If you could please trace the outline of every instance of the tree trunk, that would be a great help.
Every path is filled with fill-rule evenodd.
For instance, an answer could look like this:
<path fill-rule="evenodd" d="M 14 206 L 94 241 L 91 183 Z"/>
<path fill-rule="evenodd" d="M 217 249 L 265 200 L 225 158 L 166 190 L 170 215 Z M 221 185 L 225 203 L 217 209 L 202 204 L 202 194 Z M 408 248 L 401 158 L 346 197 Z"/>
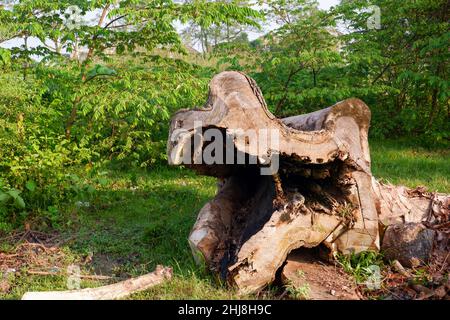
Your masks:
<path fill-rule="evenodd" d="M 213 78 L 207 103 L 203 108 L 178 111 L 172 119 L 168 145 L 169 163 L 173 165 L 183 164 L 199 173 L 217 177 L 219 182 L 217 195 L 202 208 L 188 239 L 196 260 L 207 264 L 210 269 L 219 274 L 243 294 L 258 291 L 274 280 L 276 273 L 292 250 L 301 247 L 311 248 L 323 244 L 333 252 L 348 253 L 380 249 L 380 237 L 385 227 L 397 222 L 417 222 L 428 218 L 431 211 L 448 210 L 449 198 L 444 195 L 432 196 L 422 190 L 410 190 L 379 183 L 372 177 L 368 138 L 370 110 L 361 100 L 352 98 L 338 103 L 331 107 L 308 114 L 281 119 L 275 118 L 268 110 L 260 90 L 254 80 L 239 72 L 223 72 Z"/>

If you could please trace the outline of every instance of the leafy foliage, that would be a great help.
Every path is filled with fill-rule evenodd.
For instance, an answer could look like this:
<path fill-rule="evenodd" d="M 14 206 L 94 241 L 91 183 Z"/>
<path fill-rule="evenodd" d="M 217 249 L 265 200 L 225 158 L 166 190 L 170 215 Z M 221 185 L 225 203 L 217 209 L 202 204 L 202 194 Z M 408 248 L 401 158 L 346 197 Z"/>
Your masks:
<path fill-rule="evenodd" d="M 247 45 L 226 46 L 218 54 L 224 55 L 220 61 L 226 68 L 243 70 L 252 75 L 260 85 L 270 108 L 278 116 L 287 116 L 310 112 L 329 106 L 339 101 L 353 96 L 363 99 L 371 108 L 373 116 L 371 135 L 380 138 L 407 135 L 418 137 L 428 144 L 448 145 L 450 130 L 448 94 L 448 7 L 447 1 L 429 0 L 399 2 L 394 0 L 358 1 L 344 1 L 338 6 L 328 11 L 320 10 L 317 1 L 311 0 L 263 0 L 265 17 L 276 26 L 271 32 Z M 374 13 L 370 8 L 380 8 L 380 27 L 368 23 Z"/>
<path fill-rule="evenodd" d="M 216 73 L 224 69 L 245 71 L 257 80 L 272 111 L 279 117 L 315 111 L 352 96 L 366 100 L 372 111 L 371 136 L 378 138 L 408 136 L 420 139 L 425 146 L 448 145 L 450 127 L 448 95 L 448 9 L 448 3 L 442 0 L 398 1 L 392 0 L 346 1 L 329 11 L 321 10 L 316 0 L 260 0 L 258 4 L 245 0 L 192 0 L 186 1 L 156 0 L 145 1 L 79 0 L 54 1 L 42 0 L 19 0 L 0 7 L 0 181 L 0 231 L 36 220 L 53 228 L 65 222 L 61 219 L 62 208 L 95 196 L 98 181 L 94 183 L 87 178 L 94 171 L 108 165 L 128 168 L 137 166 L 152 168 L 165 163 L 165 149 L 170 116 L 179 109 L 202 105 L 206 98 L 208 81 Z M 372 13 L 366 9 L 374 5 L 381 9 L 381 27 L 375 29 L 366 23 Z M 263 23 L 273 29 L 257 40 L 249 41 L 248 35 Z M 445 161 L 424 158 L 419 160 L 430 168 Z M 383 162 L 384 170 L 397 172 L 403 183 L 403 172 Z M 203 53 L 184 45 L 183 39 L 203 47 Z M 429 182 L 435 185 L 439 179 L 433 176 Z M 80 17 L 73 17 L 75 4 Z M 422 179 L 422 171 L 416 175 Z"/>
<path fill-rule="evenodd" d="M 372 251 L 364 251 L 357 254 L 343 255 L 338 255 L 338 260 L 341 265 L 347 273 L 351 274 L 355 279 L 357 283 L 362 283 L 367 280 L 367 278 L 373 275 L 373 266 L 382 267 L 383 263 L 382 255 L 376 252 Z"/>
<path fill-rule="evenodd" d="M 391 134 L 411 134 L 428 136 L 428 143 L 438 142 L 449 138 L 448 69 L 449 54 L 448 49 L 449 34 L 448 29 L 448 1 L 426 0 L 400 2 L 391 0 L 375 1 L 355 1 L 347 2 L 336 9 L 336 15 L 344 20 L 352 32 L 341 38 L 345 43 L 345 58 L 348 63 L 345 75 L 354 80 L 355 93 L 365 98 L 368 103 L 374 107 L 374 121 L 386 123 L 384 127 L 379 126 L 374 133 L 383 136 Z M 367 20 L 372 12 L 364 12 L 363 8 L 367 8 L 371 5 L 379 6 L 381 13 L 381 28 L 369 28 Z"/>
<path fill-rule="evenodd" d="M 236 23 L 256 25 L 257 12 L 234 2 L 213 2 L 198 0 L 186 2 L 160 1 L 89 1 L 37 1 L 21 0 L 5 7 L 0 7 L 1 28 L 0 33 L 2 42 L 12 38 L 16 39 L 15 46 L 0 49 L 0 66 L 5 72 L 0 75 L 2 90 L 0 94 L 0 162 L 2 185 L 1 229 L 7 229 L 6 223 L 20 224 L 35 217 L 43 217 L 46 225 L 58 226 L 58 208 L 69 202 L 73 204 L 80 194 L 96 192 L 94 187 L 84 184 L 84 179 L 67 172 L 68 168 L 84 166 L 86 172 L 112 161 L 120 161 L 125 166 L 155 166 L 165 159 L 165 146 L 170 115 L 181 107 L 190 107 L 201 103 L 205 98 L 207 83 L 213 72 L 210 68 L 194 65 L 171 55 L 185 52 L 175 25 L 176 21 L 196 23 L 206 28 L 213 24 Z M 37 45 L 30 45 L 30 40 L 38 41 Z M 87 20 L 94 14 L 93 21 L 74 21 Z"/>

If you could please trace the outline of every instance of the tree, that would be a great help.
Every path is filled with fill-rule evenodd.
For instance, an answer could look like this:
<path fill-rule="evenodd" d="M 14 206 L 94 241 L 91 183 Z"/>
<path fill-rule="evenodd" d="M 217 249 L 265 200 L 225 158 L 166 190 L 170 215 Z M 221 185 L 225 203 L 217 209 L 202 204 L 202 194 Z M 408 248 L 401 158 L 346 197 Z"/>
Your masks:
<path fill-rule="evenodd" d="M 276 28 L 251 44 L 247 49 L 251 51 L 244 60 L 240 60 L 243 69 L 251 74 L 260 84 L 270 107 L 271 107 L 275 114 L 283 114 L 298 113 L 300 109 L 304 111 L 310 111 L 320 106 L 315 105 L 318 100 L 323 104 L 329 104 L 335 98 L 335 94 L 329 94 L 335 89 L 333 77 L 327 76 L 327 72 L 341 61 L 333 16 L 325 11 L 319 9 L 317 0 L 269 0 L 260 2 L 266 18 Z M 237 55 L 228 58 L 234 68 L 233 60 Z"/>
<path fill-rule="evenodd" d="M 375 118 L 386 120 L 387 127 L 378 133 L 385 135 L 389 132 L 421 134 L 431 135 L 435 142 L 449 137 L 448 68 L 449 53 L 448 44 L 450 36 L 448 31 L 449 7 L 448 1 L 440 0 L 397 1 L 391 0 L 375 0 L 373 1 L 346 1 L 336 8 L 335 12 L 347 25 L 349 32 L 342 38 L 345 45 L 343 51 L 347 65 L 345 76 L 353 79 L 355 91 L 364 97 L 373 108 Z M 380 12 L 380 26 L 374 27 L 368 22 L 376 14 L 375 10 Z"/>
<path fill-rule="evenodd" d="M 206 53 L 210 52 L 212 48 L 222 43 L 229 43 L 241 39 L 246 34 L 245 32 L 248 28 L 259 29 L 259 24 L 255 21 L 238 21 L 226 13 L 220 22 L 209 24 L 208 22 L 206 25 L 204 20 L 193 21 L 189 22 L 182 32 L 183 37 L 191 46 L 200 45 L 202 52 Z M 250 8 L 252 5 L 249 0 L 216 0 L 211 1 L 210 5 L 217 5 L 230 4 L 246 8 L 253 18 L 258 19 L 262 19 L 263 15 L 258 12 Z"/>
<path fill-rule="evenodd" d="M 83 193 L 92 193 L 93 187 L 83 187 L 77 175 L 68 174 L 68 168 L 81 165 L 88 170 L 116 159 L 123 166 L 153 166 L 165 159 L 165 147 L 170 114 L 180 108 L 199 104 L 213 70 L 171 57 L 173 52 L 180 53 L 184 51 L 176 25 L 193 21 L 206 27 L 214 23 L 230 22 L 255 24 L 256 11 L 231 3 L 212 3 L 202 0 L 179 3 L 169 0 L 132 0 L 116 1 L 102 0 L 38 1 L 20 0 L 0 8 L 0 47 L 9 39 L 15 39 L 0 49 L 0 79 L 2 86 L 0 93 L 0 191 L 14 196 L 0 195 L 0 230 L 19 225 L 32 216 L 40 218 L 47 224 L 58 223 L 58 208 Z"/>
<path fill-rule="evenodd" d="M 358 99 L 347 99 L 325 109 L 302 115 L 278 119 L 268 112 L 262 93 L 254 80 L 242 73 L 228 71 L 220 73 L 211 80 L 210 93 L 204 108 L 180 111 L 172 118 L 167 151 L 170 165 L 184 165 L 200 174 L 217 177 L 219 190 L 213 199 L 201 209 L 189 237 L 189 242 L 196 261 L 203 264 L 243 294 L 258 292 L 273 281 L 291 251 L 300 247 L 311 248 L 320 246 L 332 256 L 337 253 L 350 254 L 369 250 L 378 251 L 383 243 L 390 258 L 406 261 L 410 267 L 412 255 L 428 261 L 433 245 L 434 229 L 444 224 L 436 218 L 447 211 L 450 195 L 424 192 L 423 187 L 412 189 L 379 183 L 371 174 L 368 134 L 371 113 L 366 104 Z M 427 225 L 432 236 L 424 241 L 417 236 L 404 236 L 406 230 L 424 231 Z M 202 119 L 201 128 L 194 124 L 197 119 Z M 382 240 L 385 229 L 388 236 Z"/>
<path fill-rule="evenodd" d="M 450 36 L 448 29 L 448 2 L 441 0 L 424 0 L 401 2 L 390 0 L 343 1 L 340 5 L 327 12 L 319 9 L 316 0 L 266 0 L 260 2 L 264 14 L 274 29 L 248 46 L 238 45 L 223 51 L 221 60 L 226 68 L 246 71 L 254 77 L 261 86 L 269 106 L 275 114 L 284 116 L 311 111 L 333 104 L 352 96 L 364 99 L 372 109 L 373 117 L 372 136 L 381 137 L 410 134 L 422 137 L 434 143 L 445 143 L 449 140 L 450 130 L 448 94 L 448 43 Z"/>
<path fill-rule="evenodd" d="M 255 24 L 256 11 L 231 3 L 220 2 L 212 3 L 205 0 L 198 0 L 181 3 L 176 3 L 170 0 L 134 1 L 119 1 L 111 0 L 91 1 L 87 0 L 73 1 L 52 1 L 42 0 L 38 1 L 22 0 L 13 6 L 8 14 L 13 22 L 17 36 L 25 39 L 25 46 L 13 48 L 14 57 L 38 55 L 46 61 L 59 58 L 64 51 L 71 52 L 77 48 L 83 47 L 87 49 L 86 58 L 71 66 L 72 71 L 65 73 L 64 82 L 60 86 L 67 89 L 64 99 L 69 99 L 71 107 L 65 122 L 65 134 L 67 139 L 71 139 L 73 126 L 77 120 L 80 105 L 87 96 L 94 93 L 89 88 L 95 78 L 102 82 L 115 81 L 119 73 L 105 66 L 98 65 L 92 66 L 93 60 L 108 59 L 105 50 L 113 48 L 118 55 L 128 52 L 148 52 L 156 48 L 164 48 L 169 50 L 183 52 L 181 41 L 174 24 L 177 20 L 183 23 L 191 21 L 205 27 L 225 21 L 247 24 Z M 94 23 L 84 24 L 73 23 L 74 14 L 85 15 L 90 12 L 98 14 Z M 26 40 L 30 37 L 37 37 L 42 43 L 31 50 L 26 45 Z"/>
<path fill-rule="evenodd" d="M 333 17 L 328 13 L 318 9 L 318 2 L 309 0 L 275 1 L 265 1 L 268 6 L 267 14 L 283 25 L 271 34 L 272 48 L 271 52 L 270 63 L 264 66 L 269 69 L 273 68 L 276 70 L 269 70 L 265 72 L 277 76 L 269 80 L 282 86 L 273 89 L 279 91 L 274 111 L 276 113 L 280 113 L 287 102 L 293 103 L 292 99 L 302 95 L 299 90 L 316 89 L 319 85 L 319 75 L 323 69 L 331 64 L 339 61 L 339 54 L 336 49 L 337 43 L 333 28 L 334 24 Z"/>

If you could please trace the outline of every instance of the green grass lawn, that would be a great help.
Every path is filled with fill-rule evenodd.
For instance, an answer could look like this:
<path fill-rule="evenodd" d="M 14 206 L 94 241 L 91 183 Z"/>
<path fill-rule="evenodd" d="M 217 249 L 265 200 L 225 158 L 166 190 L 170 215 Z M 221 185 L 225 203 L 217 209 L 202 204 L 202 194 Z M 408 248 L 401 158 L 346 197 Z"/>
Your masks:
<path fill-rule="evenodd" d="M 162 168 L 151 171 L 128 171 L 106 170 L 97 174 L 106 180 L 90 198 L 82 200 L 86 206 L 67 205 L 66 217 L 73 224 L 60 228 L 61 236 L 71 239 L 62 246 L 67 264 L 76 263 L 81 265 L 83 272 L 114 276 L 119 279 L 140 275 L 152 271 L 157 264 L 174 267 L 174 279 L 170 282 L 130 297 L 134 299 L 231 299 L 236 297 L 234 292 L 217 283 L 212 277 L 194 264 L 187 241 L 188 234 L 201 207 L 214 196 L 216 186 L 214 178 L 198 176 L 187 170 L 179 168 Z M 397 184 L 404 184 L 410 187 L 421 185 L 429 186 L 431 191 L 450 192 L 450 162 L 448 150 L 428 150 L 391 141 L 371 142 L 372 164 L 373 173 L 377 178 Z M 8 276 L 11 289 L 8 293 L 0 293 L 0 298 L 12 299 L 19 298 L 25 291 L 66 290 L 66 276 L 29 276 L 23 269 L 19 274 Z M 109 283 L 104 281 L 82 281 L 82 287 L 90 287 Z M 262 297 L 271 297 L 269 293 Z"/>
<path fill-rule="evenodd" d="M 429 150 L 414 144 L 405 140 L 399 141 L 394 141 L 387 140 L 383 141 L 371 141 L 370 146 L 372 165 L 372 172 L 374 176 L 384 182 L 388 182 L 393 184 L 404 185 L 413 188 L 419 186 L 426 186 L 430 192 L 436 191 L 446 193 L 450 193 L 450 149 L 445 149 Z"/>

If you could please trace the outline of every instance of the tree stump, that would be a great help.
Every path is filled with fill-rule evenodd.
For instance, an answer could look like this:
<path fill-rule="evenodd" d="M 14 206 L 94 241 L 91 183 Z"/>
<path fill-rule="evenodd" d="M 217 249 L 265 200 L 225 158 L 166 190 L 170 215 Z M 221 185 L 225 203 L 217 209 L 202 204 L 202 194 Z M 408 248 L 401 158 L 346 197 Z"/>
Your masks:
<path fill-rule="evenodd" d="M 291 251 L 300 247 L 312 248 L 321 244 L 333 251 L 348 253 L 380 249 L 380 237 L 385 227 L 393 223 L 420 222 L 430 218 L 433 212 L 448 210 L 449 198 L 445 195 L 421 192 L 379 183 L 372 177 L 368 138 L 371 112 L 363 101 L 353 98 L 338 103 L 328 108 L 311 113 L 282 119 L 278 119 L 270 113 L 260 90 L 253 79 L 240 72 L 223 72 L 212 78 L 208 100 L 203 108 L 179 110 L 172 119 L 167 150 L 170 164 L 187 166 L 200 174 L 218 177 L 217 195 L 202 208 L 189 237 L 189 242 L 197 261 L 206 265 L 244 293 L 256 292 L 271 282 Z"/>

